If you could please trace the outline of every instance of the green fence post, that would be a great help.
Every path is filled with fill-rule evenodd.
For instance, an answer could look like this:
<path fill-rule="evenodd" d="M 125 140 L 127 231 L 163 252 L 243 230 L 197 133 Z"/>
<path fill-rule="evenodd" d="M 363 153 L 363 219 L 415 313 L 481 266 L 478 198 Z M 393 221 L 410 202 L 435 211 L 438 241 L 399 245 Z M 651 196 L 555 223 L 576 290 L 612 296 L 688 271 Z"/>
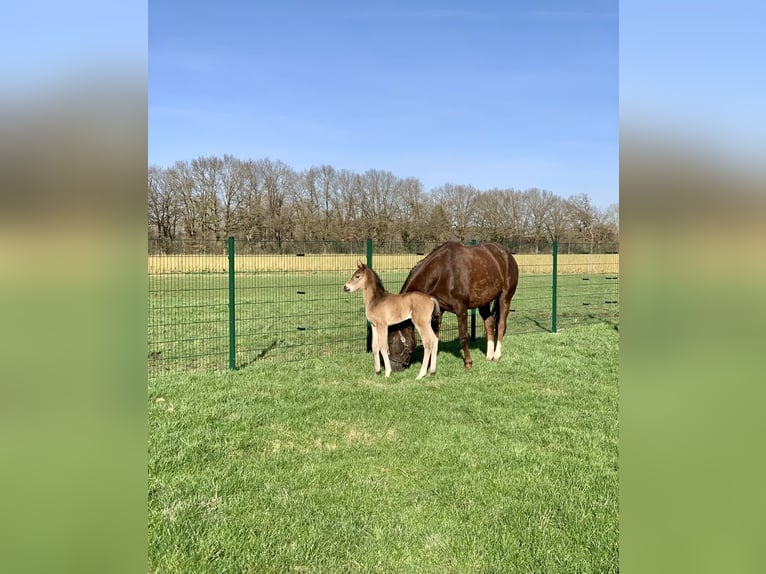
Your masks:
<path fill-rule="evenodd" d="M 228 289 L 229 323 L 229 370 L 236 370 L 236 336 L 235 313 L 235 248 L 234 237 L 230 236 L 228 239 Z"/>
<path fill-rule="evenodd" d="M 557 266 L 558 244 L 554 239 L 552 246 L 552 309 L 551 332 L 556 334 L 557 330 Z"/>
<path fill-rule="evenodd" d="M 373 266 L 373 242 L 371 238 L 367 238 L 366 243 L 366 263 L 367 267 L 372 268 Z M 372 352 L 372 330 L 371 326 L 369 322 L 367 322 L 367 327 L 366 348 L 367 352 Z"/>
<path fill-rule="evenodd" d="M 476 336 L 476 308 L 471 309 L 470 326 L 470 339 L 475 342 Z M 471 246 L 475 246 L 477 243 L 477 239 L 471 239 Z"/>

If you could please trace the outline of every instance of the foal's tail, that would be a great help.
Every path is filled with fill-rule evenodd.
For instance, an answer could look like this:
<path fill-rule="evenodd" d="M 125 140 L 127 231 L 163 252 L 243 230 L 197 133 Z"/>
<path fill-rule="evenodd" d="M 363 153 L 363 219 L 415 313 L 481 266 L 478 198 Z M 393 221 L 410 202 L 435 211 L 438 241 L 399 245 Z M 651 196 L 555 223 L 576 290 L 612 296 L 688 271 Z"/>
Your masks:
<path fill-rule="evenodd" d="M 432 329 L 438 338 L 441 320 L 441 313 L 440 306 L 436 298 L 431 297 L 432 302 L 433 300 L 434 306 L 431 318 L 431 325 Z"/>

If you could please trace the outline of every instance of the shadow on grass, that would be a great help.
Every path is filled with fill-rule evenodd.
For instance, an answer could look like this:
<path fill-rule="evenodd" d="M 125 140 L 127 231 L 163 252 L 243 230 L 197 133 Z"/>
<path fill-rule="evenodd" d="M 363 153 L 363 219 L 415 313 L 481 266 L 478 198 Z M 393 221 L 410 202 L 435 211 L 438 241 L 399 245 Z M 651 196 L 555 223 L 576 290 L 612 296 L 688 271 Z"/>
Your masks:
<path fill-rule="evenodd" d="M 546 324 L 541 323 L 540 321 L 534 318 L 529 316 L 525 316 L 524 319 L 530 322 L 536 326 L 540 331 L 545 332 L 551 332 L 550 319 L 549 317 Z"/>
<path fill-rule="evenodd" d="M 458 337 L 447 341 L 439 340 L 438 354 L 448 353 L 463 361 L 464 358 L 462 346 Z M 469 342 L 469 350 L 474 360 L 477 353 L 483 356 L 486 348 L 486 338 L 482 337 Z M 422 364 L 424 350 L 422 345 L 419 341 L 412 354 L 409 369 L 414 364 L 418 365 Z"/>
<path fill-rule="evenodd" d="M 607 314 L 601 314 L 589 313 L 583 316 L 573 313 L 564 312 L 559 315 L 558 322 L 560 328 L 569 327 L 573 325 L 570 321 L 574 321 L 574 326 L 585 325 L 591 325 L 600 323 L 606 325 L 619 332 L 619 316 Z"/>
<path fill-rule="evenodd" d="M 278 342 L 275 338 L 272 342 L 252 356 L 250 360 L 237 364 L 237 368 L 243 368 L 251 365 L 261 360 L 273 350 L 278 346 Z"/>

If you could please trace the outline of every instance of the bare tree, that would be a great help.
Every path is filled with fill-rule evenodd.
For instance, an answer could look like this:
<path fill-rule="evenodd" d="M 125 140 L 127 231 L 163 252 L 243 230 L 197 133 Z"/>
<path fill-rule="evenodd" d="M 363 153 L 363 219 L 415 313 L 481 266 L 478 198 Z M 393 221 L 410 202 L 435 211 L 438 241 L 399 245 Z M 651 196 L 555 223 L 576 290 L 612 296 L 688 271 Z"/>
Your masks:
<path fill-rule="evenodd" d="M 222 219 L 221 215 L 222 207 L 220 200 L 220 188 L 222 176 L 223 161 L 219 158 L 211 156 L 194 158 L 191 162 L 191 172 L 194 183 L 195 200 L 200 218 L 200 226 L 204 233 L 204 238 L 220 240 L 222 236 Z"/>
<path fill-rule="evenodd" d="M 359 175 L 347 170 L 343 170 L 338 173 L 337 182 L 338 189 L 337 212 L 339 237 L 343 239 L 359 239 L 367 237 L 367 233 L 364 227 L 362 208 L 364 202 L 362 181 Z"/>
<path fill-rule="evenodd" d="M 615 243 L 618 241 L 619 233 L 619 207 L 617 203 L 614 203 L 607 206 L 603 211 L 599 212 L 599 223 L 598 238 L 597 240 L 605 242 Z"/>
<path fill-rule="evenodd" d="M 176 238 L 178 231 L 178 226 L 181 215 L 181 210 L 177 191 L 170 180 L 169 172 L 157 166 L 150 166 L 148 180 L 148 212 L 150 228 L 154 228 L 159 239 L 172 241 Z"/>
<path fill-rule="evenodd" d="M 330 166 L 324 165 L 319 167 L 311 167 L 298 175 L 297 184 L 295 189 L 294 208 L 299 220 L 297 224 L 300 229 L 300 234 L 303 239 L 325 241 L 331 238 L 339 218 L 339 181 L 338 173 Z"/>
<path fill-rule="evenodd" d="M 241 163 L 240 170 L 242 176 L 240 194 L 237 213 L 237 225 L 244 237 L 250 241 L 261 239 L 265 232 L 264 224 L 265 220 L 263 198 L 263 179 L 255 161 L 249 160 Z"/>
<path fill-rule="evenodd" d="M 376 239 L 383 240 L 397 239 L 397 223 L 401 218 L 401 203 L 403 199 L 403 181 L 390 172 L 378 170 L 369 170 L 361 176 L 361 192 L 363 200 L 361 205 L 362 217 L 369 230 L 370 236 Z"/>
<path fill-rule="evenodd" d="M 202 216 L 199 210 L 195 189 L 195 185 L 190 166 L 187 162 L 177 161 L 168 173 L 168 184 L 173 187 L 179 199 L 181 210 L 181 219 L 185 237 L 191 239 L 196 239 L 200 234 L 199 232 Z"/>
<path fill-rule="evenodd" d="M 559 241 L 568 237 L 568 231 L 569 223 L 567 217 L 568 213 L 567 204 L 565 200 L 557 196 L 553 196 L 546 216 L 544 221 L 544 225 L 546 238 L 550 241 Z"/>
<path fill-rule="evenodd" d="M 422 241 L 426 238 L 428 221 L 433 207 L 430 197 L 424 194 L 422 183 L 417 178 L 407 178 L 400 182 L 399 220 L 398 224 L 401 240 L 405 242 Z"/>
<path fill-rule="evenodd" d="M 243 198 L 244 181 L 245 177 L 242 161 L 230 155 L 225 155 L 221 164 L 220 183 L 218 191 L 219 195 L 218 199 L 222 210 L 222 216 L 221 227 L 223 236 L 227 237 L 240 230 L 239 219 L 240 204 Z"/>
<path fill-rule="evenodd" d="M 457 185 L 448 183 L 432 191 L 436 200 L 446 214 L 449 219 L 453 232 L 461 241 L 465 241 L 468 237 L 469 232 L 472 227 L 475 205 L 479 193 L 477 189 L 469 185 Z"/>
<path fill-rule="evenodd" d="M 539 251 L 540 246 L 546 239 L 546 222 L 549 218 L 549 213 L 552 207 L 555 197 L 552 192 L 535 188 L 531 188 L 524 191 L 522 195 L 524 201 L 526 205 L 526 211 L 528 226 L 527 231 L 529 235 L 534 242 L 536 252 Z"/>
<path fill-rule="evenodd" d="M 496 241 L 510 240 L 515 235 L 516 223 L 514 217 L 514 196 L 512 190 L 502 190 L 494 189 L 479 194 L 475 201 L 475 223 L 480 236 L 485 239 Z"/>
<path fill-rule="evenodd" d="M 308 240 L 321 239 L 321 226 L 318 211 L 319 211 L 318 172 L 317 168 L 312 167 L 298 174 L 296 186 L 292 189 L 293 195 L 290 200 L 295 217 L 295 231 L 297 239 Z"/>
<path fill-rule="evenodd" d="M 320 217 L 323 229 L 323 239 L 329 239 L 328 234 L 336 224 L 339 198 L 339 187 L 338 174 L 332 166 L 326 165 L 322 165 L 318 170 L 317 177 L 318 197 L 318 201 Z"/>
<path fill-rule="evenodd" d="M 452 224 L 449 217 L 441 204 L 436 203 L 432 206 L 428 218 L 428 222 L 423 235 L 424 240 L 429 240 L 441 242 L 453 239 Z"/>
<path fill-rule="evenodd" d="M 148 222 L 150 236 L 171 240 L 179 236 L 191 239 L 199 249 L 203 240 L 235 235 L 249 240 L 274 241 L 279 245 L 286 239 L 357 241 L 366 237 L 405 242 L 479 239 L 505 241 L 531 241 L 536 251 L 553 240 L 576 242 L 617 242 L 619 235 L 619 215 L 617 203 L 600 210 L 592 205 L 586 193 L 564 199 L 547 190 L 532 188 L 521 191 L 510 188 L 481 191 L 469 185 L 446 184 L 426 194 L 417 178 L 402 179 L 387 171 L 371 169 L 362 174 L 325 165 L 310 168 L 298 174 L 283 162 L 266 159 L 243 161 L 227 154 L 222 157 L 199 157 L 188 162 L 179 161 L 167 169 L 151 166 L 148 171 Z"/>
<path fill-rule="evenodd" d="M 289 198 L 294 195 L 294 188 L 297 184 L 297 174 L 288 166 L 280 161 L 273 162 L 267 158 L 256 162 L 256 166 L 263 183 L 264 214 L 267 218 L 265 226 L 267 235 L 281 247 L 282 241 L 289 238 L 293 228 L 291 220 L 291 207 L 289 203 Z"/>
<path fill-rule="evenodd" d="M 595 238 L 594 232 L 597 221 L 597 210 L 591 205 L 589 197 L 585 193 L 571 196 L 567 200 L 570 224 L 571 223 L 575 241 L 583 243 L 592 243 Z"/>

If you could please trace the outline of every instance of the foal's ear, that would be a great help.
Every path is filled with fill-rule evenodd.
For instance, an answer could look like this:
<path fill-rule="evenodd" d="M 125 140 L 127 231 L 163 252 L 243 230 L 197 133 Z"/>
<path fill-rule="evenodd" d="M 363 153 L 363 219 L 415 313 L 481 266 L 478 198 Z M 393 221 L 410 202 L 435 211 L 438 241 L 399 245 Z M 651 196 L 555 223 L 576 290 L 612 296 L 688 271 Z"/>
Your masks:
<path fill-rule="evenodd" d="M 358 258 L 357 263 L 357 267 L 358 269 L 362 269 L 366 267 L 365 266 Z"/>

